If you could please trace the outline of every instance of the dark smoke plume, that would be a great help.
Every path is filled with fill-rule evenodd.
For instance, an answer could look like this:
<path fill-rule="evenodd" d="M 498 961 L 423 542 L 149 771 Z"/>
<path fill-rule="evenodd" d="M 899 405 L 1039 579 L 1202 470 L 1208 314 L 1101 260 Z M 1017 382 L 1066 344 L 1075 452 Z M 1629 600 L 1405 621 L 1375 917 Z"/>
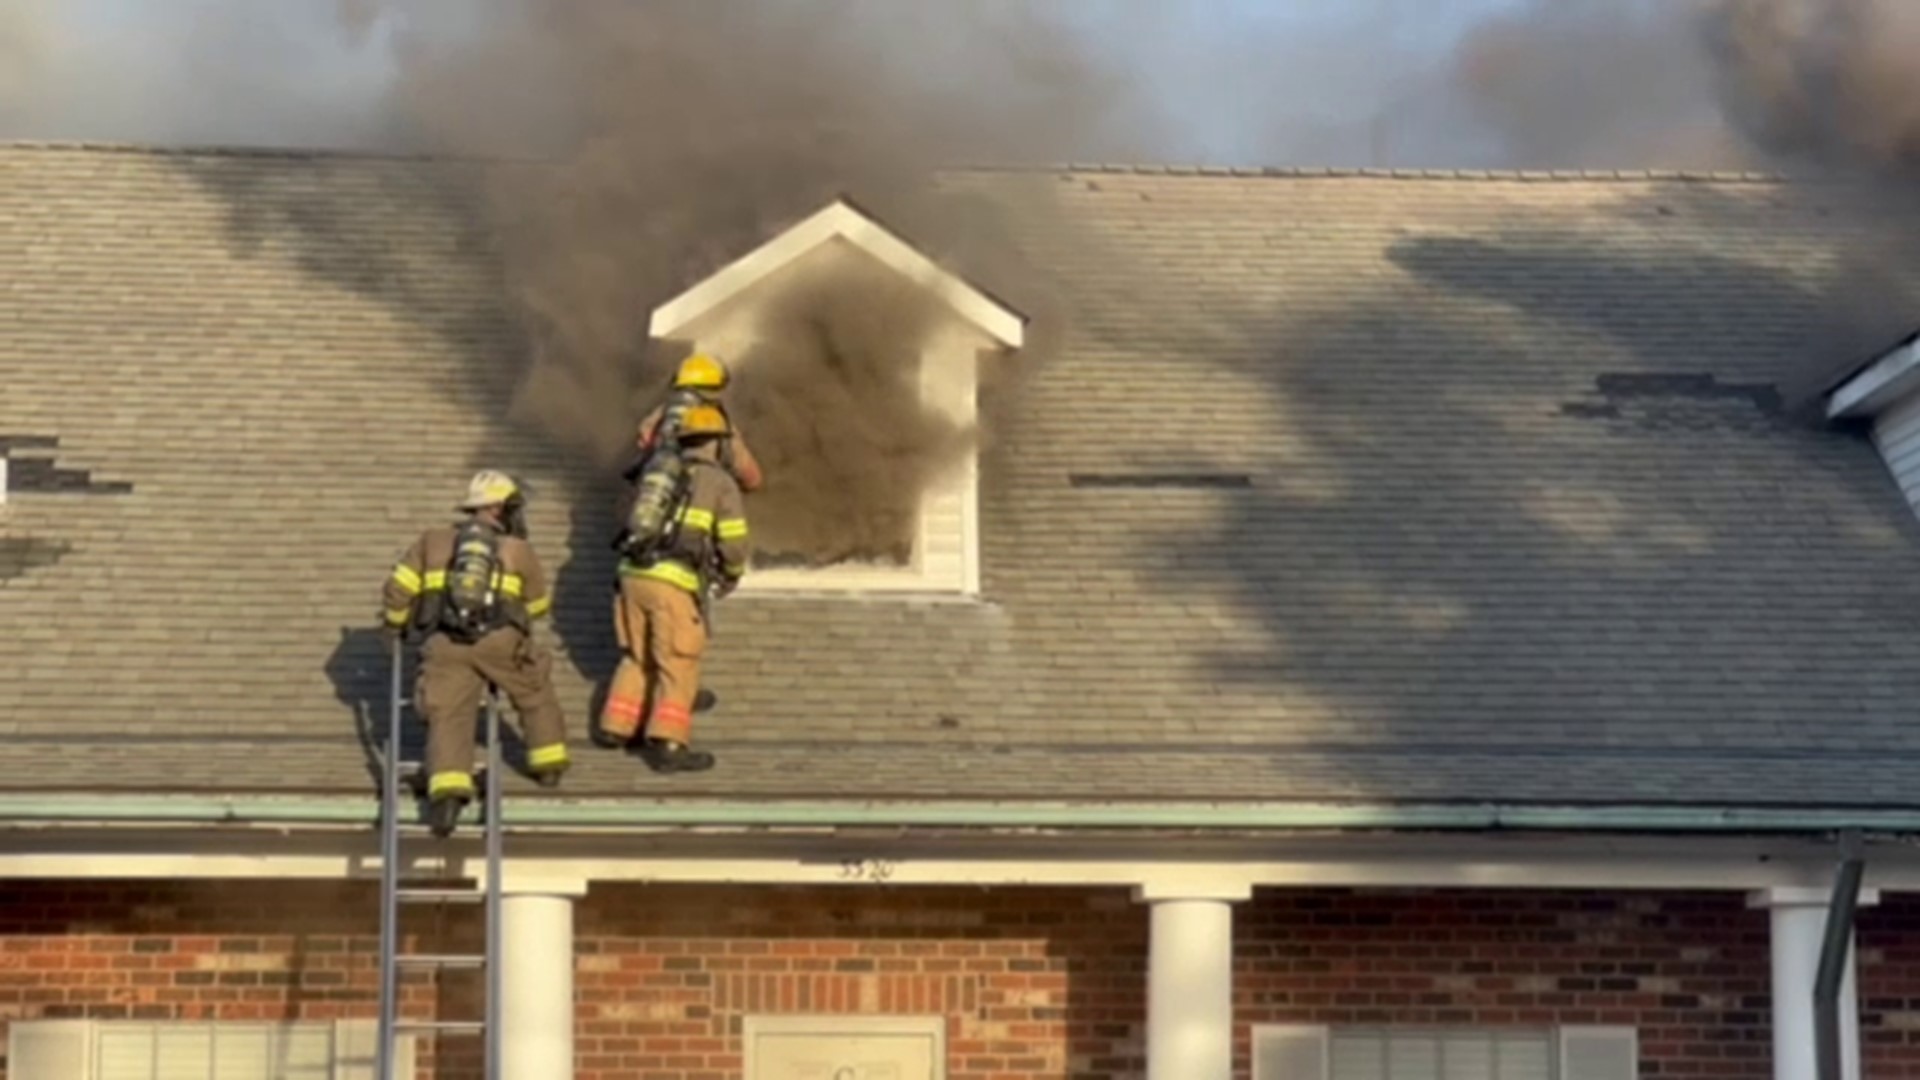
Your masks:
<path fill-rule="evenodd" d="M 973 272 L 991 277 L 1035 318 L 1048 319 L 1044 294 L 1009 283 L 1033 278 L 1011 248 L 965 243 L 995 227 L 980 211 L 927 193 L 934 171 L 958 163 L 1048 159 L 1093 144 L 1110 119 L 1137 124 L 1141 111 L 1121 108 L 1124 86 L 1089 61 L 1045 18 L 1009 4 L 835 0 L 741 4 L 694 0 L 495 4 L 483 34 L 448 48 L 422 35 L 404 47 L 395 139 L 462 154 L 539 156 L 543 163 L 500 170 L 486 193 L 510 288 L 532 343 L 514 412 L 604 470 L 631 450 L 634 422 L 662 387 L 671 357 L 646 348 L 650 308 L 846 191 L 937 258 L 975 249 Z M 825 281 L 791 297 L 766 356 L 728 358 L 741 373 L 732 401 L 736 418 L 769 469 L 769 489 L 753 504 L 756 528 L 786 554 L 809 560 L 897 555 L 923 485 L 974 438 L 920 404 L 915 379 L 897 363 L 915 350 L 927 319 L 905 291 L 870 282 Z M 357 27 L 368 22 L 367 0 L 356 0 L 349 13 Z"/>

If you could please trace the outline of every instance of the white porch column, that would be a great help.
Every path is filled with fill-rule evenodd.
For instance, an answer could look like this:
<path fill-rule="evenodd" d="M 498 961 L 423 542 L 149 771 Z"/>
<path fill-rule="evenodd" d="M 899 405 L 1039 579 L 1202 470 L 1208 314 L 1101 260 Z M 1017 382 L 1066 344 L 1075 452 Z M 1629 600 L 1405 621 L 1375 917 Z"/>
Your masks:
<path fill-rule="evenodd" d="M 1818 1080 L 1814 992 L 1831 896 L 1829 889 L 1805 887 L 1777 887 L 1751 893 L 1748 906 L 1770 911 L 1770 930 L 1773 1073 L 1775 1080 Z M 1839 1020 L 1843 1080 L 1860 1080 L 1859 1016 L 1855 953 L 1851 934 L 1839 996 Z M 1862 888 L 1858 903 L 1861 909 L 1877 902 L 1877 891 Z"/>
<path fill-rule="evenodd" d="M 1197 887 L 1169 882 L 1147 884 L 1137 890 L 1137 898 L 1151 906 L 1147 1034 L 1148 1080 L 1231 1080 L 1233 1030 L 1232 983 L 1233 954 L 1232 903 L 1250 898 L 1251 886 L 1239 885 Z"/>
<path fill-rule="evenodd" d="M 504 886 L 502 899 L 500 1035 L 503 1077 L 538 1077 L 542 1080 L 572 1080 L 574 1073 L 574 904 L 585 891 L 584 882 L 568 886 Z"/>

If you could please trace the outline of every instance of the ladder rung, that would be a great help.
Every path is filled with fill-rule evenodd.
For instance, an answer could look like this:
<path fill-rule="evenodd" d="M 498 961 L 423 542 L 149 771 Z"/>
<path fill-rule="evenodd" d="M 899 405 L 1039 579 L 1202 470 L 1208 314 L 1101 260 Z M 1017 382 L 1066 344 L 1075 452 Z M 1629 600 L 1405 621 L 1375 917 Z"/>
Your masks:
<path fill-rule="evenodd" d="M 481 1021 L 427 1021 L 399 1019 L 395 1025 L 397 1031 L 424 1031 L 453 1034 L 482 1034 L 486 1029 L 486 1024 Z"/>
<path fill-rule="evenodd" d="M 485 957 L 477 954 L 405 954 L 394 957 L 397 965 L 404 966 L 451 967 L 479 967 L 485 965 Z"/>
<path fill-rule="evenodd" d="M 467 904 L 484 902 L 486 894 L 476 889 L 418 888 L 410 888 L 402 887 L 397 893 L 398 901 L 405 903 L 426 903 Z"/>

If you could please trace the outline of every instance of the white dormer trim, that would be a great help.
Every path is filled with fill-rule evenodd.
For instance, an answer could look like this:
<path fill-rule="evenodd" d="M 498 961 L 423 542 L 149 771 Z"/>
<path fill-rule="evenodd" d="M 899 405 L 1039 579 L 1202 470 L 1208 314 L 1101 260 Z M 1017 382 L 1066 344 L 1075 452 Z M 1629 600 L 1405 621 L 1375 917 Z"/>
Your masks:
<path fill-rule="evenodd" d="M 819 246 L 838 239 L 851 244 L 935 295 L 960 316 L 1007 348 L 1020 348 L 1024 342 L 1025 319 L 930 259 L 842 199 L 831 204 L 652 311 L 649 332 L 654 338 L 668 338 Z"/>
<path fill-rule="evenodd" d="M 1826 411 L 1829 419 L 1855 418 L 1875 415 L 1904 396 L 1920 388 L 1920 336 L 1916 336 L 1890 350 L 1849 378 L 1829 394 Z"/>
<path fill-rule="evenodd" d="M 1915 514 L 1920 514 L 1920 335 L 1915 335 L 1883 354 L 1828 393 L 1825 413 L 1830 420 L 1864 420 L 1870 423 L 1872 440 L 1891 476 Z"/>
<path fill-rule="evenodd" d="M 736 373 L 747 379 L 769 305 L 796 282 L 846 266 L 904 281 L 930 298 L 940 310 L 915 356 L 921 403 L 949 417 L 962 432 L 976 429 L 979 367 L 983 354 L 1016 350 L 1023 345 L 1026 318 L 944 269 L 843 199 L 830 204 L 651 312 L 649 331 L 657 339 L 674 340 L 701 350 L 740 358 Z M 900 566 L 848 563 L 806 568 L 755 566 L 743 581 L 742 594 L 859 594 L 977 598 L 981 590 L 978 463 L 971 454 L 932 480 L 921 494 L 910 559 Z"/>

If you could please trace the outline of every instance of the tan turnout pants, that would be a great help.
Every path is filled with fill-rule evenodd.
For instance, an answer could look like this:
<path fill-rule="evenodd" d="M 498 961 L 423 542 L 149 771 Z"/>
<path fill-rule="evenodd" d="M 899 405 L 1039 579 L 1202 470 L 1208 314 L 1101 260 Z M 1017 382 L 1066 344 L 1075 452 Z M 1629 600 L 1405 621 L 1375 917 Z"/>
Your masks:
<path fill-rule="evenodd" d="M 519 716 L 528 751 L 528 768 L 537 773 L 563 768 L 568 764 L 563 714 L 551 681 L 551 655 L 514 627 L 496 630 L 470 645 L 437 633 L 423 645 L 415 693 L 416 706 L 429 725 L 427 756 L 430 798 L 473 795 L 474 736 L 482 694 L 490 681 L 508 697 Z"/>
<path fill-rule="evenodd" d="M 625 740 L 637 733 L 643 713 L 647 715 L 647 737 L 690 743 L 691 709 L 698 691 L 701 660 L 707 645 L 707 631 L 693 595 L 674 584 L 640 577 L 623 575 L 614 605 L 615 632 L 624 654 L 612 680 L 600 723 L 604 733 Z"/>

